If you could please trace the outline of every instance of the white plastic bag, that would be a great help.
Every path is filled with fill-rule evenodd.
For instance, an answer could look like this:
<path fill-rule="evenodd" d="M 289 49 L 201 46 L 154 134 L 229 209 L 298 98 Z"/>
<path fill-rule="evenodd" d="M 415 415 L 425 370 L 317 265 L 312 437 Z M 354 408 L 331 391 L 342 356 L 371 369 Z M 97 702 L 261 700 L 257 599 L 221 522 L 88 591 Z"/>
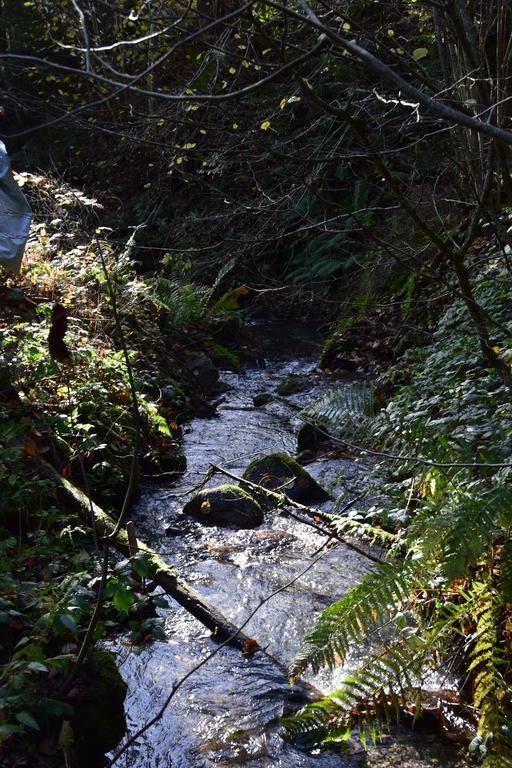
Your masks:
<path fill-rule="evenodd" d="M 19 272 L 26 243 L 28 238 L 32 215 L 30 207 L 24 195 L 14 179 L 12 174 L 10 162 L 5 145 L 0 140 L 0 265 L 14 272 Z"/>

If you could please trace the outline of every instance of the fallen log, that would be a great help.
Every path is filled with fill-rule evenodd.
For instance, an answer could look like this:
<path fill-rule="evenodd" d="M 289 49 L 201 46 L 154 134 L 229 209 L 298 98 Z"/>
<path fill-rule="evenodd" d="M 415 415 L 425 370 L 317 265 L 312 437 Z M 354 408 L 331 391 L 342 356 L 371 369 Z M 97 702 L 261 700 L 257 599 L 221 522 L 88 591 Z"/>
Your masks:
<path fill-rule="evenodd" d="M 159 555 L 141 541 L 136 540 L 137 551 L 147 554 L 150 570 L 149 577 L 175 601 L 184 608 L 212 632 L 214 639 L 221 641 L 229 641 L 229 644 L 243 651 L 259 649 L 259 645 L 222 615 L 216 608 L 208 603 L 197 591 L 178 576 L 174 568 L 166 564 Z M 116 521 L 91 500 L 87 495 L 59 474 L 48 464 L 44 463 L 42 467 L 43 474 L 54 483 L 58 499 L 69 510 L 75 514 L 89 526 L 93 515 L 98 538 L 110 537 L 115 531 Z M 111 539 L 112 546 L 125 556 L 129 558 L 134 548 L 133 540 L 130 544 L 126 530 L 122 529 Z"/>

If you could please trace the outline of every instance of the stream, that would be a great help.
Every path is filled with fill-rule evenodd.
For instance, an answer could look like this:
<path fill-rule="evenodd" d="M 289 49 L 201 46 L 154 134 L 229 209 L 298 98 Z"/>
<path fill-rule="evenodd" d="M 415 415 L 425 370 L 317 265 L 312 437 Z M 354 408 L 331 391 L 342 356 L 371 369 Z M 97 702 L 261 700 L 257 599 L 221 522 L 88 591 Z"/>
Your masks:
<path fill-rule="evenodd" d="M 316 369 L 321 339 L 301 324 L 268 324 L 254 325 L 267 364 L 263 367 L 243 366 L 239 372 L 221 371 L 221 379 L 229 386 L 214 418 L 198 418 L 186 425 L 183 448 L 189 465 L 184 477 L 171 487 L 147 487 L 134 513 L 138 537 L 154 548 L 235 625 L 240 625 L 261 600 L 301 572 L 327 540 L 325 535 L 276 511 L 266 512 L 264 524 L 253 530 L 236 530 L 205 526 L 181 514 L 182 505 L 191 497 L 182 495 L 199 483 L 212 463 L 240 476 L 253 458 L 279 451 L 296 454 L 296 433 L 300 422 L 297 410 L 281 399 L 259 408 L 253 407 L 253 396 L 265 392 L 275 393 L 279 383 L 292 374 L 302 378 L 301 392 L 285 397 L 291 404 L 305 405 L 333 386 Z M 292 768 L 340 768 L 362 762 L 362 751 L 355 745 L 352 756 L 328 751 L 306 752 L 282 739 L 278 718 L 302 705 L 300 694 L 289 687 L 286 671 L 315 615 L 337 599 L 372 568 L 371 561 L 342 544 L 330 550 L 297 582 L 265 603 L 243 630 L 266 650 L 247 657 L 228 645 L 186 682 L 173 699 L 164 716 L 115 764 L 127 768 L 221 768 L 229 766 Z M 158 712 L 174 683 L 217 646 L 207 630 L 183 609 L 173 604 L 160 614 L 165 617 L 166 642 L 155 642 L 140 650 L 116 643 L 121 674 L 128 684 L 126 707 L 129 734 Z M 379 747 L 368 749 L 367 764 L 371 766 L 418 768 L 465 765 L 462 759 L 440 739 L 397 728 Z M 371 468 L 365 461 L 348 458 L 326 458 L 307 465 L 308 471 L 335 496 L 344 493 L 348 497 L 364 488 Z M 306 680 L 324 693 L 334 691 L 347 673 L 347 669 L 323 672 Z M 229 481 L 219 474 L 207 484 L 218 485 Z M 348 669 L 358 665 L 357 648 L 348 662 Z M 332 509 L 331 500 L 321 508 Z"/>

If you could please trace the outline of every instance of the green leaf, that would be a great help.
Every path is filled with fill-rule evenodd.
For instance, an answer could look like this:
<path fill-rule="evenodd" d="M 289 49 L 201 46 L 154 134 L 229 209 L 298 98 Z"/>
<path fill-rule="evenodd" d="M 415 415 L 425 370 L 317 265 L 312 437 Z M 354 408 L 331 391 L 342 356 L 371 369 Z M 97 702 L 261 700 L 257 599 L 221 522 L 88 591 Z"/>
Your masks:
<path fill-rule="evenodd" d="M 76 632 L 78 627 L 76 622 L 74 618 L 69 614 L 61 614 L 57 617 L 57 621 L 66 629 L 74 633 Z"/>
<path fill-rule="evenodd" d="M 152 597 L 152 601 L 155 606 L 161 608 L 169 608 L 169 604 L 166 599 L 161 596 L 157 595 Z"/>
<path fill-rule="evenodd" d="M 13 734 L 22 732 L 22 728 L 18 726 L 8 724 L 0 725 L 0 742 L 6 739 Z"/>
<path fill-rule="evenodd" d="M 151 574 L 152 570 L 150 559 L 148 553 L 139 553 L 133 557 L 133 569 L 136 574 L 141 577 L 146 577 Z"/>
<path fill-rule="evenodd" d="M 132 593 L 128 590 L 121 586 L 115 593 L 113 597 L 113 602 L 115 607 L 123 613 L 127 613 L 134 602 L 134 597 Z"/>
<path fill-rule="evenodd" d="M 73 716 L 74 712 L 73 708 L 68 704 L 58 700 L 49 698 L 44 698 L 38 702 L 35 708 L 39 720 L 44 719 L 44 720 L 56 717 L 63 717 L 70 718 Z"/>
<path fill-rule="evenodd" d="M 428 56 L 428 49 L 423 47 L 419 48 L 418 48 L 413 51 L 412 56 L 415 61 L 418 61 Z"/>
<path fill-rule="evenodd" d="M 28 663 L 27 668 L 28 670 L 36 672 L 47 672 L 49 671 L 47 666 L 46 665 L 36 661 L 35 661 Z"/>
<path fill-rule="evenodd" d="M 26 711 L 22 711 L 15 715 L 16 720 L 22 724 L 28 727 L 36 730 L 40 730 L 38 723 L 30 713 Z"/>

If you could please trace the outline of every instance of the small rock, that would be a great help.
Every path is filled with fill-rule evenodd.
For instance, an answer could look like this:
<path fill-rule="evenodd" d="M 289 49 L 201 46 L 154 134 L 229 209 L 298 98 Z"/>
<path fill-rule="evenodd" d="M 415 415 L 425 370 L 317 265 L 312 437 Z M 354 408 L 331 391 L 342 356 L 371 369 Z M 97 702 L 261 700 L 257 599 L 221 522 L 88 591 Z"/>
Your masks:
<path fill-rule="evenodd" d="M 334 367 L 339 370 L 350 372 L 356 372 L 358 369 L 360 364 L 356 361 L 346 357 L 338 356 L 335 359 L 335 363 Z"/>
<path fill-rule="evenodd" d="M 278 385 L 277 390 L 277 394 L 284 396 L 297 393 L 306 388 L 309 384 L 302 377 L 292 374 L 283 381 Z"/>
<path fill-rule="evenodd" d="M 238 486 L 226 484 L 213 488 L 208 488 L 201 491 L 190 501 L 184 506 L 183 513 L 199 520 L 204 524 L 241 529 L 255 528 L 263 522 L 263 513 L 260 505 L 245 491 Z"/>
<path fill-rule="evenodd" d="M 298 462 L 302 464 L 306 464 L 311 462 L 315 460 L 316 454 L 311 450 L 303 450 L 296 457 Z"/>
<path fill-rule="evenodd" d="M 253 397 L 253 403 L 255 407 L 260 407 L 264 406 L 269 403 L 273 401 L 273 396 L 269 393 L 260 393 Z"/>
<path fill-rule="evenodd" d="M 164 530 L 164 534 L 169 537 L 175 537 L 180 535 L 184 532 L 180 528 L 173 526 L 167 526 Z"/>
<path fill-rule="evenodd" d="M 184 473 L 187 467 L 187 463 L 185 455 L 178 451 L 169 451 L 168 453 L 161 455 L 154 453 L 150 453 L 140 458 L 140 467 L 143 474 L 147 476 L 156 476 L 160 474 L 174 474 L 179 475 Z"/>
<path fill-rule="evenodd" d="M 261 552 L 271 552 L 285 546 L 289 546 L 296 541 L 296 537 L 288 532 L 279 530 L 271 530 L 263 529 L 254 532 L 251 536 L 250 541 L 251 546 Z"/>

